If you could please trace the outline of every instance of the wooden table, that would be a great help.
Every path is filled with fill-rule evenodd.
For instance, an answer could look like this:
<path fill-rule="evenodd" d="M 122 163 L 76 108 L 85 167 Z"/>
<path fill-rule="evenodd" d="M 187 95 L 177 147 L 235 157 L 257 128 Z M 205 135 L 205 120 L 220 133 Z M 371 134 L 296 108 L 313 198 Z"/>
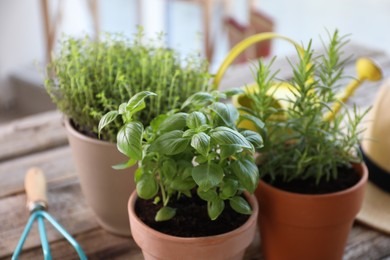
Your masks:
<path fill-rule="evenodd" d="M 49 213 L 53 216 L 75 237 L 90 259 L 143 259 L 140 250 L 131 238 L 119 237 L 108 233 L 99 226 L 92 211 L 83 197 L 63 127 L 61 114 L 56 111 L 52 111 L 17 120 L 0 127 L 0 259 L 9 259 L 13 252 L 29 217 L 25 207 L 26 199 L 23 185 L 25 173 L 29 167 L 34 166 L 42 168 L 48 181 Z M 390 259 L 390 236 L 356 223 L 350 233 L 344 259 Z M 47 224 L 47 231 L 52 253 L 54 259 L 78 259 L 77 255 L 68 243 L 51 225 Z M 241 65 L 233 68 L 227 73 L 222 83 L 222 89 L 251 82 L 252 77 L 248 66 Z M 21 259 L 42 259 L 41 245 L 36 223 L 32 229 L 26 241 Z M 385 72 L 386 78 L 390 70 L 390 59 L 382 51 L 375 51 L 359 46 L 352 46 L 347 51 L 358 56 L 368 56 L 378 60 Z M 363 107 L 370 106 L 381 83 L 367 83 L 358 90 L 353 100 Z M 247 251 L 245 259 L 262 259 L 261 253 L 258 247 L 259 243 L 259 235 Z M 347 72 L 354 74 L 354 61 L 347 66 Z M 285 61 L 278 61 L 275 67 L 286 66 Z M 289 77 L 288 73 L 280 77 Z"/>

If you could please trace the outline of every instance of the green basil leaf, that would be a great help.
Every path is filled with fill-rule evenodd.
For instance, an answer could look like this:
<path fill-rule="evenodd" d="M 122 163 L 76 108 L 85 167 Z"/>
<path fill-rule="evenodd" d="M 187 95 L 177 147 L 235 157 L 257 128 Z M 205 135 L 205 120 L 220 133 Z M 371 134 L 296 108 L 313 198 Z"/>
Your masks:
<path fill-rule="evenodd" d="M 155 221 L 157 222 L 166 221 L 172 219 L 176 214 L 176 209 L 166 206 L 164 207 L 162 207 L 157 213 L 155 217 Z"/>
<path fill-rule="evenodd" d="M 258 117 L 248 114 L 241 114 L 240 117 L 239 122 L 243 121 L 244 120 L 248 120 L 252 122 L 255 126 L 258 132 L 262 132 L 264 127 L 264 122 L 261 121 Z"/>
<path fill-rule="evenodd" d="M 191 137 L 197 133 L 198 132 L 192 129 L 189 129 L 185 131 L 183 135 L 184 138 L 193 138 Z"/>
<path fill-rule="evenodd" d="M 191 141 L 191 146 L 197 151 L 201 154 L 206 156 L 208 154 L 210 147 L 210 136 L 202 132 L 201 132 L 192 136 Z"/>
<path fill-rule="evenodd" d="M 181 113 L 181 112 L 169 116 L 165 118 L 165 120 L 161 122 L 158 128 L 159 131 L 163 132 L 167 132 L 175 130 L 183 130 L 185 127 L 188 114 L 186 113 Z"/>
<path fill-rule="evenodd" d="M 188 106 L 188 105 L 192 105 L 194 107 L 203 107 L 210 103 L 210 101 L 214 100 L 214 98 L 210 93 L 206 92 L 197 92 L 188 98 L 183 104 L 181 108 L 182 109 Z"/>
<path fill-rule="evenodd" d="M 188 147 L 190 140 L 189 138 L 183 138 L 183 131 L 179 130 L 173 130 L 175 131 L 168 132 L 159 136 L 149 148 L 150 153 L 151 152 L 157 152 L 168 155 L 173 155 L 178 154 L 182 152 Z"/>
<path fill-rule="evenodd" d="M 240 145 L 236 145 L 232 144 L 233 145 L 220 145 L 220 154 L 221 160 L 225 159 L 237 153 L 242 151 L 243 149 Z"/>
<path fill-rule="evenodd" d="M 259 133 L 249 130 L 244 130 L 240 132 L 255 148 L 255 149 L 259 149 L 263 147 L 263 140 Z"/>
<path fill-rule="evenodd" d="M 165 178 L 166 178 L 171 181 L 171 179 L 172 181 L 177 173 L 177 167 L 176 162 L 172 159 L 168 159 L 163 161 L 161 168 L 161 172 Z"/>
<path fill-rule="evenodd" d="M 117 135 L 117 147 L 120 152 L 124 154 L 130 158 L 134 160 L 142 160 L 142 141 L 143 129 L 143 125 L 139 122 L 134 121 L 127 124 L 122 127 L 119 131 Z"/>
<path fill-rule="evenodd" d="M 127 111 L 126 112 L 127 104 L 128 103 L 124 103 L 120 104 L 120 105 L 118 109 L 119 114 L 121 115 L 126 113 Z"/>
<path fill-rule="evenodd" d="M 144 91 L 140 92 L 131 97 L 127 104 L 126 110 L 132 113 L 132 114 L 135 112 L 140 110 L 140 107 L 142 107 L 142 109 L 145 107 L 144 100 L 146 97 L 150 96 L 154 96 L 158 95 L 154 93 L 149 91 Z"/>
<path fill-rule="evenodd" d="M 178 174 L 182 180 L 187 179 L 185 178 L 191 177 L 191 173 L 193 166 L 193 164 L 191 162 L 183 160 L 179 160 L 178 162 L 177 160 L 177 168 Z"/>
<path fill-rule="evenodd" d="M 198 187 L 197 192 L 198 196 L 203 200 L 208 201 L 212 201 L 218 198 L 218 195 L 215 189 L 210 189 L 206 191 L 203 190 L 199 188 Z"/>
<path fill-rule="evenodd" d="M 100 120 L 99 122 L 98 129 L 98 133 L 100 139 L 100 133 L 102 129 L 113 121 L 115 120 L 118 115 L 118 111 L 114 110 L 116 111 L 110 111 L 104 115 L 103 116 Z"/>
<path fill-rule="evenodd" d="M 240 183 L 245 189 L 251 193 L 253 193 L 257 187 L 258 186 L 259 178 L 259 174 L 258 169 L 255 163 L 254 164 L 254 160 L 255 159 L 247 157 L 249 158 L 241 158 L 232 163 L 231 167 L 234 173 L 238 179 Z"/>
<path fill-rule="evenodd" d="M 140 198 L 145 199 L 145 200 L 150 199 L 157 195 L 159 188 L 158 184 L 156 180 L 152 174 L 142 174 L 138 182 L 136 183 L 136 187 L 137 193 Z"/>
<path fill-rule="evenodd" d="M 157 130 L 162 122 L 169 116 L 165 114 L 160 114 L 162 115 L 159 115 L 153 119 L 150 123 L 151 128 L 155 131 L 157 131 Z"/>
<path fill-rule="evenodd" d="M 203 113 L 196 111 L 191 113 L 190 113 L 187 118 L 187 123 L 186 121 L 187 126 L 191 129 L 196 129 L 203 125 L 204 125 L 207 123 L 207 119 L 205 115 Z"/>
<path fill-rule="evenodd" d="M 245 137 L 240 134 L 240 133 L 229 128 L 224 126 L 220 126 L 210 131 L 210 135 L 212 140 L 215 144 L 224 145 L 239 145 L 244 148 L 251 149 L 252 149 L 252 145 L 247 141 Z"/>
<path fill-rule="evenodd" d="M 224 201 L 218 198 L 213 201 L 209 202 L 208 203 L 208 214 L 211 220 L 216 220 L 223 211 L 225 206 L 225 205 Z"/>
<path fill-rule="evenodd" d="M 224 200 L 228 199 L 234 196 L 236 193 L 238 189 L 238 181 L 233 179 L 227 179 L 223 184 L 223 185 L 220 192 L 219 197 Z"/>
<path fill-rule="evenodd" d="M 235 124 L 239 117 L 239 114 L 236 108 L 231 104 L 225 104 L 220 102 L 216 102 L 209 106 L 211 110 L 213 110 L 218 116 L 223 123 L 223 125 L 233 128 Z"/>
<path fill-rule="evenodd" d="M 189 191 L 195 187 L 196 185 L 195 181 L 191 178 L 193 177 L 184 179 L 182 178 L 177 177 L 170 183 L 170 187 L 178 191 L 183 192 Z"/>
<path fill-rule="evenodd" d="M 114 165 L 111 167 L 116 170 L 120 170 L 128 168 L 136 164 L 137 162 L 137 160 L 131 159 L 127 160 L 129 161 L 120 164 Z"/>
<path fill-rule="evenodd" d="M 211 92 L 211 93 L 214 98 L 214 100 L 226 99 L 227 97 L 225 93 L 219 91 L 219 90 L 215 90 Z"/>
<path fill-rule="evenodd" d="M 211 128 L 211 126 L 206 124 L 207 125 L 203 125 L 199 127 L 196 129 L 198 133 L 199 132 L 204 132 Z"/>
<path fill-rule="evenodd" d="M 195 162 L 199 164 L 202 164 L 208 161 L 208 157 L 207 156 L 199 155 L 195 157 Z"/>
<path fill-rule="evenodd" d="M 223 169 L 218 165 L 214 163 L 210 163 L 206 164 L 202 164 L 195 166 L 192 170 L 192 176 L 194 180 L 197 184 L 202 190 L 208 190 L 219 185 L 221 182 L 223 178 L 224 174 Z"/>
<path fill-rule="evenodd" d="M 246 199 L 245 199 L 241 196 L 235 196 L 229 200 L 230 204 L 231 207 L 237 212 L 241 214 L 249 215 L 252 214 L 252 210 L 250 205 L 247 201 Z"/>
<path fill-rule="evenodd" d="M 139 169 L 138 167 L 134 174 L 134 179 L 136 183 L 140 180 L 143 174 L 143 168 L 139 167 Z"/>
<path fill-rule="evenodd" d="M 246 92 L 241 88 L 234 88 L 223 92 L 225 94 L 226 94 L 227 97 L 231 97 L 238 94 L 242 94 Z"/>

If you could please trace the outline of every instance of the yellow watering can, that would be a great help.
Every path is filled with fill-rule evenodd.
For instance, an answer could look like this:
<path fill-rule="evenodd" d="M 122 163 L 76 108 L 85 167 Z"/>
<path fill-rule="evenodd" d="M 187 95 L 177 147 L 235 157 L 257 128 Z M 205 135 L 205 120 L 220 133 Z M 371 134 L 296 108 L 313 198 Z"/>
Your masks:
<path fill-rule="evenodd" d="M 346 87 L 336 102 L 332 105 L 332 109 L 324 115 L 324 120 L 328 121 L 333 119 L 335 115 L 340 109 L 343 103 L 344 103 L 353 95 L 355 90 L 366 80 L 371 81 L 377 81 L 382 79 L 382 71 L 373 61 L 367 58 L 359 58 L 356 62 L 357 78 L 352 80 Z M 275 38 L 284 40 L 294 45 L 300 55 L 303 55 L 304 51 L 301 46 L 289 38 L 275 33 L 262 33 L 251 36 L 245 39 L 232 48 L 218 70 L 214 79 L 214 88 L 217 89 L 222 78 L 227 69 L 237 56 L 243 52 L 247 48 L 253 44 L 266 40 L 275 39 Z M 275 82 L 275 84 L 271 87 L 267 93 L 267 95 L 272 96 L 275 100 L 274 104 L 276 108 L 282 108 L 286 109 L 291 103 L 286 100 L 294 100 L 294 86 L 286 82 Z M 250 107 L 250 101 L 243 95 L 237 95 L 233 97 L 233 104 L 238 107 Z M 256 83 L 245 87 L 245 91 L 248 93 L 256 93 L 258 87 Z M 239 126 L 248 129 L 253 129 L 250 122 L 243 121 Z"/>

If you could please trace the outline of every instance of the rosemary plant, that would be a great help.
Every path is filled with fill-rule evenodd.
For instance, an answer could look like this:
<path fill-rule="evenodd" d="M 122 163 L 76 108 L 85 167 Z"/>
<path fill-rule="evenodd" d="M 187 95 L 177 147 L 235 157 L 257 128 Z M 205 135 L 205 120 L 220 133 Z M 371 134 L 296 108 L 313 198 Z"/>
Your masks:
<path fill-rule="evenodd" d="M 342 59 L 342 47 L 348 42 L 345 36 L 341 37 L 336 30 L 333 35 L 329 35 L 329 44 L 325 47 L 327 51 L 324 55 L 314 55 L 310 42 L 307 47 L 303 47 L 304 51 L 300 56 L 299 62 L 295 63 L 290 62 L 293 72 L 292 80 L 287 81 L 290 85 L 289 94 L 276 100 L 271 94 L 277 73 L 271 74 L 272 60 L 267 66 L 260 60 L 256 73 L 256 80 L 259 87 L 255 93 L 246 93 L 245 97 L 250 101 L 250 108 L 240 108 L 245 112 L 262 120 L 265 124 L 264 146 L 260 151 L 259 161 L 261 177 L 268 176 L 273 180 L 278 177 L 285 181 L 290 181 L 294 179 L 301 179 L 314 178 L 317 184 L 321 181 L 337 178 L 339 167 L 350 167 L 351 163 L 360 161 L 360 155 L 358 147 L 358 138 L 360 131 L 358 126 L 366 112 L 360 114 L 354 106 L 353 112 L 346 109 L 335 115 L 333 119 L 329 120 L 324 119 L 324 115 L 330 111 L 333 103 L 338 102 L 337 94 L 340 90 L 341 84 L 345 78 L 344 73 L 344 67 L 349 58 Z M 286 102 L 286 106 L 276 105 Z"/>
<path fill-rule="evenodd" d="M 70 36 L 66 37 L 61 41 L 59 53 L 53 57 L 52 61 L 47 67 L 47 77 L 45 84 L 47 91 L 60 110 L 71 119 L 78 130 L 92 136 L 97 136 L 97 126 L 100 119 L 103 115 L 112 110 L 139 91 L 148 90 L 159 94 L 148 100 L 148 108 L 137 115 L 137 119 L 148 125 L 155 116 L 179 107 L 186 98 L 197 91 L 206 91 L 210 77 L 207 62 L 203 59 L 196 55 L 181 58 L 177 52 L 163 46 L 161 36 L 151 39 L 146 39 L 141 28 L 132 40 L 117 34 L 104 34 L 101 41 L 95 41 L 86 35 L 81 40 Z M 102 135 L 102 139 L 113 142 L 122 123 L 118 117 L 118 120 L 106 128 Z"/>

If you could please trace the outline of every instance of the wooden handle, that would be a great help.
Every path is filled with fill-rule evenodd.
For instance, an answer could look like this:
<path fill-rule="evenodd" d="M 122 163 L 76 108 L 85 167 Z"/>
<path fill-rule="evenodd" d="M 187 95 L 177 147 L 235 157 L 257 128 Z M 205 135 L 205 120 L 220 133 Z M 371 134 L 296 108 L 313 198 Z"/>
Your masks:
<path fill-rule="evenodd" d="M 25 179 L 25 187 L 27 198 L 27 207 L 28 207 L 30 211 L 36 208 L 36 205 L 40 205 L 42 207 L 47 207 L 46 183 L 45 177 L 41 169 L 37 168 L 30 168 L 26 174 Z"/>

